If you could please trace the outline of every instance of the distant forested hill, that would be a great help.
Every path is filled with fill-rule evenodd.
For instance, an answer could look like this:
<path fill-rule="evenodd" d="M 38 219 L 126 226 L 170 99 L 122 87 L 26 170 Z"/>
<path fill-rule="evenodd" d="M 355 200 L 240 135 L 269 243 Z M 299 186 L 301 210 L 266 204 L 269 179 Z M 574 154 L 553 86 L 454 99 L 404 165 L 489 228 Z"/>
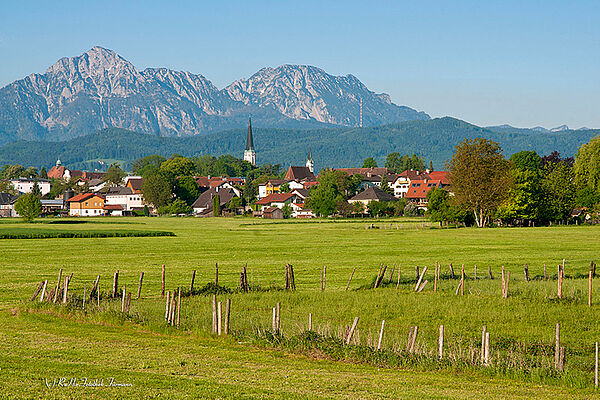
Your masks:
<path fill-rule="evenodd" d="M 258 163 L 279 163 L 284 167 L 304 164 L 309 146 L 318 169 L 326 167 L 359 166 L 366 157 L 374 157 L 381 166 L 387 153 L 419 154 L 427 161 L 431 160 L 438 169 L 452 156 L 454 147 L 461 139 L 482 136 L 500 143 L 506 156 L 522 150 L 535 150 L 540 154 L 548 154 L 555 150 L 564 155 L 574 155 L 581 144 L 600 134 L 600 130 L 584 130 L 553 132 L 538 132 L 529 130 L 518 132 L 499 132 L 476 126 L 453 118 L 447 117 L 424 121 L 410 121 L 377 127 L 361 128 L 331 128 L 312 130 L 262 129 L 258 126 L 254 131 Z M 241 157 L 245 146 L 246 129 L 229 130 L 206 135 L 181 138 L 173 137 L 162 137 L 113 128 L 62 142 L 34 142 L 20 141 L 0 146 L 0 164 L 17 163 L 27 166 L 52 166 L 59 157 L 64 165 L 74 168 L 98 168 L 98 161 L 119 161 L 127 166 L 132 160 L 154 153 L 169 156 L 175 153 L 190 156 L 210 154 L 216 156 L 227 154 Z"/>

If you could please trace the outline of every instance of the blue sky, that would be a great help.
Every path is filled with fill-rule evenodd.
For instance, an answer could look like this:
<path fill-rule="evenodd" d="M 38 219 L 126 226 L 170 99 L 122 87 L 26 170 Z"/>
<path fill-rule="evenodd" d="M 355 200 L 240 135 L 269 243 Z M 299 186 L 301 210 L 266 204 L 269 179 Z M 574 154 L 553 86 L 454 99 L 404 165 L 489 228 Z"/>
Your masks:
<path fill-rule="evenodd" d="M 425 111 L 434 117 L 449 115 L 480 125 L 508 124 L 525 127 L 539 125 L 550 127 L 565 123 L 574 128 L 600 126 L 600 1 L 351 1 L 196 1 L 160 2 L 149 1 L 33 1 L 5 2 L 0 6 L 0 87 L 34 72 L 42 72 L 61 57 L 78 55 L 95 45 L 112 48 L 139 68 L 162 66 L 204 75 L 220 88 L 239 78 L 248 77 L 262 67 L 293 63 L 316 65 L 335 75 L 354 74 L 373 91 L 389 93 L 395 103 Z"/>

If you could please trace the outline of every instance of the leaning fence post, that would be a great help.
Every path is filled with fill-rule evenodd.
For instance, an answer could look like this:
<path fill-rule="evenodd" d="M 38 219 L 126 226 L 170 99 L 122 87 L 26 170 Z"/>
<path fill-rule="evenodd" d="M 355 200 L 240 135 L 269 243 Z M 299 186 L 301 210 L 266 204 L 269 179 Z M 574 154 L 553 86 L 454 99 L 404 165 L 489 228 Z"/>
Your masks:
<path fill-rule="evenodd" d="M 465 264 L 462 264 L 461 269 L 461 296 L 465 295 L 464 294 L 465 275 L 464 265 Z"/>
<path fill-rule="evenodd" d="M 356 269 L 356 267 L 354 267 L 349 279 L 345 290 L 348 291 L 349 287 L 351 282 Z"/>
<path fill-rule="evenodd" d="M 309 313 L 308 326 L 308 331 L 312 331 L 312 313 Z"/>
<path fill-rule="evenodd" d="M 589 275 L 588 294 L 588 306 L 590 306 L 591 308 L 592 302 L 592 271 L 589 271 Z"/>
<path fill-rule="evenodd" d="M 489 363 L 489 341 L 490 333 L 488 332 L 486 332 L 485 337 L 485 365 L 488 365 Z"/>
<path fill-rule="evenodd" d="M 169 312 L 170 298 L 170 292 L 167 291 L 166 301 L 165 310 L 165 321 L 169 320 L 168 319 Z"/>
<path fill-rule="evenodd" d="M 196 270 L 193 270 L 192 275 L 190 287 L 190 295 L 193 295 L 194 281 L 195 280 Z"/>
<path fill-rule="evenodd" d="M 47 286 L 47 280 L 45 280 L 43 286 L 39 301 L 42 302 L 43 302 Z"/>
<path fill-rule="evenodd" d="M 397 281 L 396 290 L 398 290 L 400 282 L 400 274 L 401 264 L 398 264 Z"/>
<path fill-rule="evenodd" d="M 280 331 L 280 320 L 281 322 L 280 315 L 280 310 L 281 306 L 280 302 L 277 302 L 276 309 L 276 321 L 277 331 Z"/>
<path fill-rule="evenodd" d="M 426 273 L 427 269 L 427 266 L 425 266 L 422 271 L 419 277 L 418 276 L 418 280 L 414 290 L 416 291 L 418 290 L 425 273 Z"/>
<path fill-rule="evenodd" d="M 144 275 L 144 271 L 140 272 L 140 275 L 138 289 L 137 298 L 139 299 L 141 295 L 142 283 Z"/>
<path fill-rule="evenodd" d="M 485 345 L 486 329 L 486 325 L 484 325 L 482 330 L 481 349 L 481 356 L 480 358 L 481 364 L 484 364 L 485 358 Z"/>
<path fill-rule="evenodd" d="M 65 280 L 63 292 L 63 298 L 62 303 L 65 304 L 67 303 L 67 294 L 69 282 L 69 278 L 67 277 L 65 277 Z"/>
<path fill-rule="evenodd" d="M 413 353 L 415 348 L 416 341 L 418 333 L 418 326 L 415 326 L 414 328 L 411 345 L 410 348 L 410 352 Z"/>
<path fill-rule="evenodd" d="M 439 330 L 438 349 L 438 354 L 440 361 L 443 357 L 443 352 L 444 332 L 444 326 L 442 325 L 440 325 Z"/>
<path fill-rule="evenodd" d="M 122 298 L 121 311 L 122 313 L 125 312 L 125 306 L 126 290 L 125 286 L 123 286 L 122 293 Z"/>
<path fill-rule="evenodd" d="M 379 336 L 378 345 L 377 349 L 380 350 L 381 348 L 382 341 L 383 337 L 384 330 L 385 320 L 382 320 L 382 322 Z"/>
<path fill-rule="evenodd" d="M 41 290 L 44 284 L 44 281 L 41 281 L 38 285 L 37 289 L 34 292 L 34 293 L 30 299 L 30 301 L 34 301 L 34 300 L 37 296 Z"/>
<path fill-rule="evenodd" d="M 359 320 L 359 319 L 358 315 L 354 320 L 347 337 L 346 339 L 346 343 L 347 345 L 350 344 L 351 340 L 357 325 Z"/>

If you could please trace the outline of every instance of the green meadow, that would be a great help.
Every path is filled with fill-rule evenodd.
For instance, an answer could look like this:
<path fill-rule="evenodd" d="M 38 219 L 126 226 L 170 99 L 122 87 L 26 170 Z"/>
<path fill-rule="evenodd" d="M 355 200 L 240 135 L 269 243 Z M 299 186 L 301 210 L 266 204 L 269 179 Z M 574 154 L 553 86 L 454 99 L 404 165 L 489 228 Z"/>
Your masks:
<path fill-rule="evenodd" d="M 50 232 L 104 232 L 104 237 L 0 239 L 2 273 L 0 280 L 0 342 L 4 350 L 0 358 L 0 397 L 12 398 L 140 398 L 493 398 L 593 398 L 594 341 L 600 341 L 600 285 L 593 281 L 594 305 L 587 306 L 589 266 L 600 254 L 600 226 L 482 229 L 439 229 L 422 219 L 367 221 L 266 221 L 244 218 L 90 218 L 81 223 L 53 223 L 54 219 L 26 225 L 17 220 L 1 220 L 0 232 Z M 210 334 L 212 295 L 183 296 L 179 330 L 164 323 L 165 302 L 161 295 L 161 265 L 166 265 L 166 290 L 189 289 L 192 271 L 196 269 L 195 288 L 200 288 L 215 280 L 215 262 L 219 271 L 219 285 L 231 291 L 217 295 L 219 302 L 231 298 L 231 335 L 219 338 Z M 73 273 L 69 289 L 71 306 L 57 306 L 28 301 L 41 280 L 48 280 L 48 288 L 55 286 L 60 267 L 64 276 Z M 444 325 L 447 361 L 434 363 L 424 358 L 396 356 L 405 347 L 410 326 L 419 326 L 418 346 L 423 355 L 436 352 L 439 325 Z M 46 382 L 57 377 L 111 378 L 133 386 L 121 387 L 47 387 Z M 119 270 L 119 286 L 134 294 L 129 315 L 120 314 L 120 301 L 107 299 L 115 270 Z M 462 361 L 478 356 L 483 324 L 490 333 L 492 365 L 483 368 Z M 561 341 L 567 350 L 564 373 L 552 371 L 555 323 L 561 323 Z M 78 301 L 100 274 L 101 311 L 90 301 L 83 312 Z M 334 346 L 357 315 L 360 319 L 353 346 Z M 317 346 L 303 340 L 310 312 L 315 333 L 333 340 Z M 281 303 L 281 338 L 264 335 L 271 327 L 272 309 Z M 284 266 L 293 264 L 297 291 L 284 292 Z M 421 293 L 415 293 L 415 266 L 429 267 L 424 277 L 429 282 Z M 450 278 L 450 262 L 458 278 L 463 263 L 467 277 L 463 296 L 455 294 L 459 280 Z M 565 260 L 564 298 L 557 300 L 557 266 Z M 114 237 L 116 232 L 173 232 L 175 236 Z M 508 299 L 501 298 L 501 265 L 511 272 Z M 240 272 L 246 263 L 250 286 L 261 290 L 239 293 Z M 388 265 L 383 287 L 371 289 L 381 264 Z M 442 267 L 438 291 L 433 293 L 433 271 L 436 260 Z M 386 323 L 381 351 L 374 351 L 383 319 Z M 140 299 L 136 299 L 139 273 L 145 272 Z M 321 292 L 321 270 L 327 265 L 325 290 Z M 523 268 L 527 263 L 531 281 L 525 282 Z M 352 269 L 356 268 L 349 290 L 345 291 Z M 494 280 L 487 277 L 490 266 Z"/>

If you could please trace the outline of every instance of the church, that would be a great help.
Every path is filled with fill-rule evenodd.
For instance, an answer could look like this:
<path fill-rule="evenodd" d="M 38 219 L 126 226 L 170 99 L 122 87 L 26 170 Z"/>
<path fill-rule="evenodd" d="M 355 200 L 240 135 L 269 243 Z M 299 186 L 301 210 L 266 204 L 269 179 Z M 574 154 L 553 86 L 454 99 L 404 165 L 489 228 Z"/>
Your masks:
<path fill-rule="evenodd" d="M 315 179 L 314 172 L 314 162 L 312 158 L 310 147 L 309 146 L 307 159 L 305 167 L 291 167 L 286 176 L 286 180 L 290 179 L 291 180 L 298 179 L 300 180 L 309 178 L 311 179 Z M 256 152 L 254 147 L 252 129 L 251 121 L 251 117 L 249 117 L 248 128 L 247 132 L 246 145 L 243 155 L 243 159 L 248 162 L 254 166 L 256 166 Z M 296 173 L 291 175 L 299 175 L 287 177 L 294 168 Z"/>

